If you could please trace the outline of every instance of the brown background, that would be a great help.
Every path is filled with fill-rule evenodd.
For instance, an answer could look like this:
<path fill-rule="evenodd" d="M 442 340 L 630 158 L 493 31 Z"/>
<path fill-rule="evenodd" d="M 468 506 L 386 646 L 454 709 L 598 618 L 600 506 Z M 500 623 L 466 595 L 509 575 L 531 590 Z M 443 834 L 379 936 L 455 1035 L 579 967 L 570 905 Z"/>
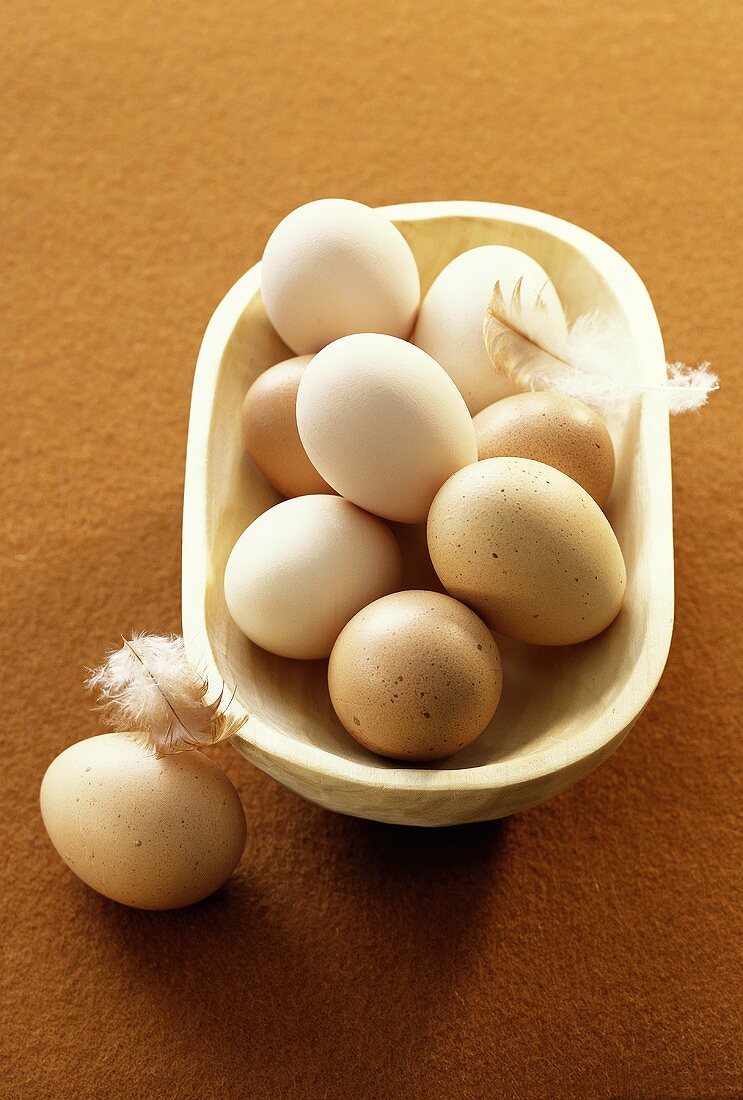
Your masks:
<path fill-rule="evenodd" d="M 292 1098 L 569 1097 L 730 1097 L 743 1095 L 743 1066 L 736 1048 L 741 1012 L 739 833 L 741 604 L 739 567 L 741 327 L 736 285 L 741 229 L 737 4 L 683 0 L 486 3 L 364 2 L 223 3 L 5 0 L 2 105 L 4 314 L 1 623 L 3 834 L 3 1096 L 139 1096 Z M 471 197 L 534 206 L 575 221 L 610 241 L 635 265 L 653 295 L 671 358 L 712 358 L 724 384 L 708 409 L 673 424 L 678 600 L 675 639 L 663 683 L 623 749 L 588 780 L 545 806 L 503 822 L 440 832 L 406 831 L 331 815 L 299 800 L 223 748 L 218 754 L 243 796 L 251 828 L 244 863 L 227 889 L 193 910 L 161 915 L 126 911 L 86 890 L 62 865 L 46 842 L 37 808 L 38 785 L 47 763 L 65 746 L 100 729 L 81 686 L 82 673 L 122 631 L 179 629 L 179 527 L 189 391 L 200 335 L 223 292 L 255 260 L 278 217 L 305 200 L 342 194 L 371 203 Z"/>

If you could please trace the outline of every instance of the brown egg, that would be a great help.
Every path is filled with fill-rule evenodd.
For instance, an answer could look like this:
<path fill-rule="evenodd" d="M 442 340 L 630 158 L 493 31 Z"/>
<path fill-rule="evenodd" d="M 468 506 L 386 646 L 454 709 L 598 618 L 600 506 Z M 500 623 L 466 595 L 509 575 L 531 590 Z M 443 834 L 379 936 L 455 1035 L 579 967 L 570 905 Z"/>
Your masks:
<path fill-rule="evenodd" d="M 493 629 L 526 642 L 547 645 L 565 645 L 587 640 L 605 629 L 617 615 L 624 596 L 626 576 L 622 553 L 610 524 L 592 497 L 573 480 L 552 467 L 528 459 L 492 458 L 465 467 L 447 481 L 435 498 L 428 518 L 428 544 L 434 567 L 448 593 L 474 607 Z"/>
<path fill-rule="evenodd" d="M 434 760 L 447 757 L 472 742 L 486 729 L 498 706 L 502 685 L 502 669 L 499 651 L 489 630 L 474 612 L 449 596 L 425 591 L 407 591 L 385 596 L 360 611 L 343 629 L 331 653 L 328 676 L 331 700 L 341 722 L 357 741 L 378 754 L 400 760 Z"/>
<path fill-rule="evenodd" d="M 603 507 L 608 499 L 614 476 L 614 453 L 611 438 L 604 423 L 590 407 L 571 397 L 545 392 L 530 392 L 507 397 L 492 404 L 474 417 L 479 459 L 510 457 L 533 459 L 560 470 L 577 482 Z"/>
<path fill-rule="evenodd" d="M 160 757 L 125 733 L 111 733 L 86 739 L 66 748 L 49 766 L 42 782 L 40 798 L 43 821 L 54 847 L 73 872 L 94 890 L 122 904 L 144 909 L 171 909 L 193 904 L 215 891 L 229 878 L 242 856 L 246 835 L 245 815 L 237 792 L 224 772 L 204 754 L 195 750 Z"/>
<path fill-rule="evenodd" d="M 248 453 L 271 485 L 287 498 L 310 494 L 334 492 L 317 471 L 308 458 L 299 436 L 296 418 L 296 397 L 302 375 L 312 356 L 307 355 L 286 360 L 264 371 L 251 386 L 245 397 L 242 409 L 242 428 L 244 441 Z"/>

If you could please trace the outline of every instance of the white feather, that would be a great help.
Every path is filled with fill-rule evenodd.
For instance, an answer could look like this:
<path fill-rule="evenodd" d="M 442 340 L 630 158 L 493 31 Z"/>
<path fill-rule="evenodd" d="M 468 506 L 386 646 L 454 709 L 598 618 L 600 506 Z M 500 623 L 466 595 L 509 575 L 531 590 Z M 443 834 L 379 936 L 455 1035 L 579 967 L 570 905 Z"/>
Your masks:
<path fill-rule="evenodd" d="M 484 321 L 483 333 L 487 350 L 494 367 L 526 390 L 549 390 L 578 398 L 604 414 L 647 393 L 660 394 L 672 414 L 700 408 L 706 403 L 710 394 L 719 388 L 719 381 L 706 362 L 695 369 L 678 362 L 668 365 L 666 382 L 651 385 L 632 382 L 627 376 L 624 366 L 628 351 L 622 329 L 610 319 L 598 313 L 582 315 L 569 328 L 561 307 L 555 306 L 556 292 L 548 296 L 553 305 L 547 306 L 546 284 L 536 293 L 525 290 L 519 278 L 510 298 L 506 300 L 497 282 Z"/>
<path fill-rule="evenodd" d="M 667 364 L 667 383 L 665 389 L 671 413 L 679 413 L 699 409 L 706 404 L 711 393 L 719 389 L 719 378 L 710 368 L 710 363 L 706 361 L 694 368 L 680 362 Z"/>
<path fill-rule="evenodd" d="M 111 651 L 102 665 L 91 671 L 85 685 L 98 695 L 100 707 L 110 724 L 123 732 L 130 733 L 161 754 L 213 743 L 237 731 L 235 723 L 226 719 L 220 708 L 224 688 L 213 702 L 207 702 L 208 684 L 189 664 L 182 637 L 173 636 L 163 637 L 134 634 L 121 648 Z"/>
<path fill-rule="evenodd" d="M 552 389 L 552 380 L 564 373 L 566 366 L 564 358 L 569 334 L 567 323 L 556 294 L 550 296 L 551 306 L 546 299 L 542 288 L 536 293 L 524 288 L 523 279 L 517 279 L 511 298 L 504 298 L 500 282 L 496 282 L 484 322 L 484 337 L 489 357 L 498 371 L 515 381 L 524 389 Z"/>

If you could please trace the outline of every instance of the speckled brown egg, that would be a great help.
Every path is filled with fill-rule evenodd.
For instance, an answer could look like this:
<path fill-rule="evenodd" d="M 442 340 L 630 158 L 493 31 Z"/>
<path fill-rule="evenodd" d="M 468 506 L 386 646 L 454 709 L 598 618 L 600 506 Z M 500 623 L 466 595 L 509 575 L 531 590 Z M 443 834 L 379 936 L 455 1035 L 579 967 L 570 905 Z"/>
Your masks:
<path fill-rule="evenodd" d="M 502 671 L 499 651 L 490 631 L 475 613 L 447 595 L 423 591 L 405 591 L 386 596 L 364 608 L 348 623 L 336 641 L 330 658 L 328 678 L 331 701 L 342 724 L 357 741 L 377 754 L 396 759 L 425 761 L 445 758 L 474 741 L 490 723 L 501 697 Z"/>
<path fill-rule="evenodd" d="M 585 489 L 601 507 L 605 505 L 611 489 L 614 475 L 614 450 L 609 432 L 601 419 L 589 406 L 571 397 L 547 392 L 528 392 L 504 398 L 478 413 L 474 418 L 479 458 L 512 457 L 532 459 L 561 470 Z"/>
<path fill-rule="evenodd" d="M 622 553 L 610 524 L 592 497 L 570 477 L 547 465 L 527 459 L 492 458 L 467 466 L 448 479 L 435 498 L 428 518 L 428 544 L 434 567 L 448 593 L 473 607 L 493 629 L 528 643 L 562 646 L 587 640 L 605 629 L 620 611 L 627 579 Z"/>
<path fill-rule="evenodd" d="M 246 450 L 270 484 L 285 497 L 289 498 L 303 495 L 334 492 L 311 463 L 300 440 L 296 417 L 296 401 L 300 381 L 312 356 L 307 355 L 293 358 L 279 363 L 263 372 L 247 391 L 242 408 L 242 431 Z"/>
<path fill-rule="evenodd" d="M 207 897 L 229 878 L 242 856 L 246 835 L 245 815 L 238 794 L 225 773 L 203 753 L 195 750 L 160 757 L 124 733 L 113 733 L 90 738 L 69 746 L 49 765 L 42 783 L 40 798 L 43 821 L 53 845 L 72 871 L 90 887 L 117 902 L 142 909 L 170 909 L 188 905 Z"/>

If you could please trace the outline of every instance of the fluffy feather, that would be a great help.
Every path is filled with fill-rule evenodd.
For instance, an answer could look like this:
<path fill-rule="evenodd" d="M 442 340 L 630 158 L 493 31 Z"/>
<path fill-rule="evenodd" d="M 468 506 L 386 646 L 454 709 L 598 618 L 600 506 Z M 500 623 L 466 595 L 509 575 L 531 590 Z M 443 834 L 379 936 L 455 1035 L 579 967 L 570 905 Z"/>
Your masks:
<path fill-rule="evenodd" d="M 562 309 L 549 306 L 541 290 L 535 295 L 523 290 L 523 279 L 517 279 L 511 298 L 505 299 L 500 283 L 496 282 L 484 322 L 484 337 L 489 357 L 498 371 L 514 380 L 525 389 L 552 389 L 552 379 L 558 379 L 566 369 L 565 355 L 569 331 Z"/>
<path fill-rule="evenodd" d="M 123 639 L 123 647 L 111 651 L 104 662 L 90 673 L 85 685 L 98 695 L 100 708 L 110 725 L 131 734 L 161 755 L 215 743 L 237 732 L 242 723 L 227 717 L 222 710 L 224 684 L 216 700 L 207 702 L 208 684 L 189 664 L 182 637 L 173 636 L 163 637 L 134 634 L 129 640 Z"/>
<path fill-rule="evenodd" d="M 620 327 L 598 313 L 585 314 L 568 327 L 563 310 L 547 306 L 543 286 L 537 294 L 528 295 L 519 279 L 510 300 L 506 300 L 497 282 L 484 321 L 484 339 L 489 356 L 497 370 L 528 390 L 549 390 L 578 398 L 604 414 L 646 393 L 660 394 L 672 414 L 702 407 L 720 383 L 707 362 L 694 369 L 680 363 L 668 364 L 666 383 L 651 385 L 634 383 L 626 377 L 622 368 L 627 352 L 624 337 Z"/>
<path fill-rule="evenodd" d="M 719 378 L 710 368 L 711 364 L 707 360 L 696 367 L 692 367 L 680 362 L 667 364 L 667 380 L 665 391 L 671 413 L 677 413 L 699 409 L 706 404 L 711 393 L 719 389 Z"/>

